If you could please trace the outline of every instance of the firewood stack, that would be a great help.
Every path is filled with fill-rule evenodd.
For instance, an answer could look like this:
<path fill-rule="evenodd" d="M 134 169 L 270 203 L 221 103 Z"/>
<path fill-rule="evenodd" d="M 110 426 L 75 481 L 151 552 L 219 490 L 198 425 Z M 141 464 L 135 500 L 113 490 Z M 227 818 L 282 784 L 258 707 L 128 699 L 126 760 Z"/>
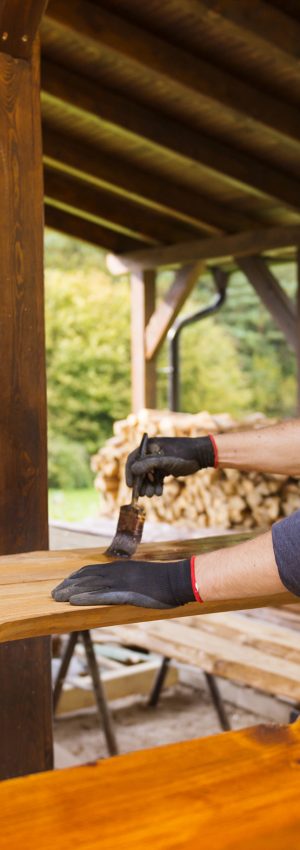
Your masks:
<path fill-rule="evenodd" d="M 178 479 L 170 478 L 166 479 L 163 496 L 143 500 L 149 522 L 163 522 L 192 529 L 207 528 L 207 527 L 229 529 L 267 527 L 277 520 L 292 513 L 300 507 L 300 482 L 296 478 L 252 472 L 246 473 L 233 470 L 206 469 L 191 476 Z M 139 445 L 143 432 L 147 431 L 149 437 L 162 436 L 188 436 L 193 437 L 230 431 L 264 427 L 273 424 L 275 420 L 266 419 L 262 414 L 255 414 L 238 423 L 227 414 L 211 415 L 205 411 L 194 415 L 154 410 L 141 410 L 137 415 L 131 414 L 124 420 L 114 423 L 114 435 L 92 459 L 92 468 L 96 475 L 95 485 L 102 497 L 100 513 L 111 517 L 117 514 L 121 505 L 130 501 L 131 493 L 125 484 L 125 465 L 128 454 Z"/>

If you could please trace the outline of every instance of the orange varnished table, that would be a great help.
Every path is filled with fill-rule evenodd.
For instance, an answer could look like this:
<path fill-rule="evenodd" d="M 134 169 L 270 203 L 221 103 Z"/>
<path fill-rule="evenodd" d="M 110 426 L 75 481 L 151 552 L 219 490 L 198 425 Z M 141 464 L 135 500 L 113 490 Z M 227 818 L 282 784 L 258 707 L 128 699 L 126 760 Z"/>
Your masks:
<path fill-rule="evenodd" d="M 240 599 L 229 599 L 219 602 L 202 604 L 193 603 L 180 608 L 173 609 L 154 610 L 129 606 L 100 606 L 74 607 L 67 603 L 57 603 L 51 597 L 51 589 L 72 572 L 87 564 L 108 561 L 102 548 L 92 549 L 35 552 L 0 557 L 0 642 L 91 628 L 160 619 L 238 609 L 253 608 L 276 604 L 299 603 L 299 599 L 286 592 L 275 596 L 259 596 Z M 176 542 L 144 544 L 140 546 L 136 556 L 151 560 L 172 560 L 234 544 L 249 537 L 246 532 L 230 535 L 210 536 L 194 540 Z"/>
<path fill-rule="evenodd" d="M 0 850 L 107 850 L 178 850 L 182 848 L 198 848 L 204 850 L 300 850 L 300 724 L 289 727 L 255 727 L 251 729 L 117 757 L 91 765 L 36 775 L 4 782 L 0 785 L 0 807 L 1 817 Z"/>

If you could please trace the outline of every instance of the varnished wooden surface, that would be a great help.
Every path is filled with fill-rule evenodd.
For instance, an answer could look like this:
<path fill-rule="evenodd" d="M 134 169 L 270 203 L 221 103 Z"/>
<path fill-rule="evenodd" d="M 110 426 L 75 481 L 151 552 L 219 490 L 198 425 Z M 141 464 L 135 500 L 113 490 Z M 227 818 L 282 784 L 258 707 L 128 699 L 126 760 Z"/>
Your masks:
<path fill-rule="evenodd" d="M 64 850 L 75 847 L 79 850 L 178 850 L 182 848 L 208 850 L 296 850 L 299 846 L 300 821 L 300 731 L 298 724 L 288 727 L 259 727 L 117 757 L 99 763 L 5 782 L 0 785 L 0 801 L 1 819 L 0 850 L 30 850 L 34 847 L 44 850 Z"/>
<path fill-rule="evenodd" d="M 264 597 L 260 596 L 243 599 L 231 599 L 221 602 L 202 604 L 195 603 L 174 609 L 157 610 L 126 606 L 88 606 L 80 607 L 72 606 L 68 603 L 57 603 L 51 597 L 51 590 L 73 571 L 91 563 L 108 562 L 103 550 L 93 548 L 46 552 L 37 552 L 20 555 L 7 556 L 0 558 L 0 641 L 57 633 L 100 626 L 109 626 L 114 625 L 221 611 L 259 607 L 271 604 L 282 604 L 299 601 L 289 593 Z M 136 556 L 154 560 L 172 560 L 230 545 L 251 536 L 245 533 L 207 538 L 196 540 L 141 545 Z"/>

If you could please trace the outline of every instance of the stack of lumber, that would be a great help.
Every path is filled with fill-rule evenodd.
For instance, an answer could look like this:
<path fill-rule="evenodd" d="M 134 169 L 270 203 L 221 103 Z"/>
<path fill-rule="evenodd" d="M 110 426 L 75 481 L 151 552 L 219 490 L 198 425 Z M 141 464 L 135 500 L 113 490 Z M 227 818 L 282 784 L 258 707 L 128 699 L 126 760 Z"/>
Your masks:
<path fill-rule="evenodd" d="M 110 632 L 123 644 L 143 648 L 170 658 L 182 663 L 193 665 L 208 673 L 243 684 L 284 699 L 299 702 L 300 695 L 299 665 L 300 661 L 300 606 L 290 624 L 289 612 L 284 610 L 267 609 L 271 617 L 265 616 L 265 611 L 239 612 L 228 612 L 160 621 L 145 622 L 114 627 Z"/>
<path fill-rule="evenodd" d="M 207 469 L 199 472 L 195 475 L 180 479 L 168 478 L 165 484 L 163 496 L 144 500 L 148 521 L 165 522 L 192 529 L 221 527 L 225 529 L 267 527 L 277 520 L 292 513 L 300 507 L 300 484 L 298 479 L 285 476 L 256 473 L 246 473 L 233 470 L 221 470 Z M 96 475 L 95 485 L 102 497 L 101 511 L 108 516 L 116 516 L 121 505 L 129 501 L 131 495 L 125 483 L 125 465 L 128 454 L 139 445 L 143 432 L 147 431 L 149 437 L 162 436 L 181 436 L 198 437 L 209 433 L 216 434 L 224 432 L 264 427 L 274 423 L 258 413 L 238 423 L 227 414 L 210 415 L 207 411 L 195 414 L 172 413 L 168 411 L 142 410 L 137 414 L 130 414 L 127 419 L 115 423 L 113 436 L 92 460 L 92 467 Z"/>

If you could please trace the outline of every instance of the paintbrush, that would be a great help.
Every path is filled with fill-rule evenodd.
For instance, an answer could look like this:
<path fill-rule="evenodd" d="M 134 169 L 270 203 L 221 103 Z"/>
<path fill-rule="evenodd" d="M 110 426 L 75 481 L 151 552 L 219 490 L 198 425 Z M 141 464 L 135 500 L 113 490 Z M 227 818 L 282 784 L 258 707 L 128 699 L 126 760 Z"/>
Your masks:
<path fill-rule="evenodd" d="M 137 547 L 141 541 L 145 518 L 145 509 L 138 502 L 143 476 L 137 476 L 134 481 L 132 492 L 132 499 L 130 504 L 122 506 L 120 510 L 116 533 L 111 544 L 104 554 L 116 558 L 130 558 L 135 552 Z M 143 458 L 146 454 L 147 449 L 148 435 L 144 433 L 139 450 L 139 458 Z"/>

